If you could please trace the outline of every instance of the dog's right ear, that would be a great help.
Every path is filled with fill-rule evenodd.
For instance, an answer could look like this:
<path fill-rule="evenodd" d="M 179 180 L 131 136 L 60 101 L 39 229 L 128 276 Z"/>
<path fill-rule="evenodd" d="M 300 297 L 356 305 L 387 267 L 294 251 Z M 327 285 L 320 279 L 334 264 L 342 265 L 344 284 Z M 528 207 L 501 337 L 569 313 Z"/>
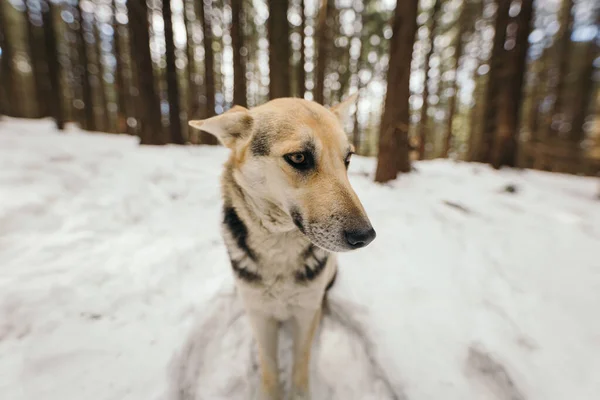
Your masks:
<path fill-rule="evenodd" d="M 252 129 L 253 119 L 246 108 L 239 106 L 235 106 L 221 115 L 202 120 L 195 120 L 189 121 L 189 126 L 211 134 L 218 138 L 223 145 L 229 148 L 234 148 L 236 144 L 239 140 L 249 136 Z"/>

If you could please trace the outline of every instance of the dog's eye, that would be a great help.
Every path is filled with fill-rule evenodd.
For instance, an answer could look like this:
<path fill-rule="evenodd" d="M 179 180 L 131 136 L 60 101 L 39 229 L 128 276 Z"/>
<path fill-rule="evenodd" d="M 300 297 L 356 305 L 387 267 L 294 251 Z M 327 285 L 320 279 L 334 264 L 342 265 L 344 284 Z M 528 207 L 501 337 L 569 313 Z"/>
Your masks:
<path fill-rule="evenodd" d="M 351 157 L 353 153 L 349 153 L 346 157 L 344 161 L 346 167 L 347 169 L 349 165 L 351 160 Z"/>
<path fill-rule="evenodd" d="M 284 158 L 288 164 L 297 169 L 302 170 L 306 170 L 312 168 L 314 165 L 313 159 L 311 154 L 306 152 L 299 152 L 297 153 L 292 153 L 284 155 Z"/>

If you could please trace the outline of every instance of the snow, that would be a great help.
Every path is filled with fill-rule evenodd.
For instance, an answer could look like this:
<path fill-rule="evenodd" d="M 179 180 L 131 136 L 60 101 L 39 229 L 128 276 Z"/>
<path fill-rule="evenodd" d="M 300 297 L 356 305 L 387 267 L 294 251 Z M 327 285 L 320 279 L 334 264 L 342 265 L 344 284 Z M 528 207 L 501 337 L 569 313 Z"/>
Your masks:
<path fill-rule="evenodd" d="M 226 149 L 206 147 L 139 147 L 134 137 L 81 132 L 72 126 L 66 133 L 55 132 L 50 121 L 0 120 L 0 398 L 4 400 L 248 399 L 257 385 L 256 354 L 247 321 L 234 291 L 232 275 L 219 233 L 220 210 L 219 177 Z M 312 377 L 313 399 L 590 400 L 600 397 L 600 206 L 597 180 L 531 171 L 495 171 L 482 165 L 436 160 L 416 164 L 417 171 L 385 186 L 371 183 L 375 160 L 356 157 L 350 168 L 350 177 L 379 235 L 368 248 L 340 256 L 341 269 L 313 352 Z M 281 335 L 282 380 L 290 366 L 290 334 L 285 328 Z M 505 191 L 512 184 L 516 193 Z"/>

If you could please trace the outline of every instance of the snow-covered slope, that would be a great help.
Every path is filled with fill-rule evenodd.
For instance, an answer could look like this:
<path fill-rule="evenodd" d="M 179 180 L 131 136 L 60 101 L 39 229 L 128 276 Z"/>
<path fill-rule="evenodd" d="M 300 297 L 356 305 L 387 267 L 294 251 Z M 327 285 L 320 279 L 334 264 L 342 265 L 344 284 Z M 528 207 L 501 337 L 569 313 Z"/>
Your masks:
<path fill-rule="evenodd" d="M 78 132 L 56 133 L 48 121 L 7 120 L 0 121 L 0 400 L 248 399 L 256 383 L 255 352 L 248 324 L 236 298 L 226 254 L 219 235 L 220 203 L 218 176 L 227 152 L 222 148 L 196 147 L 140 147 L 132 137 Z M 596 198 L 596 180 L 528 171 L 494 171 L 482 165 L 436 161 L 416 163 L 417 171 L 389 185 L 372 184 L 373 160 L 356 158 L 350 168 L 352 181 L 379 235 L 368 248 L 341 256 L 341 269 L 315 349 L 312 383 L 315 399 L 502 400 L 592 400 L 600 398 L 600 204 Z M 289 368 L 289 335 L 282 331 L 282 369 Z M 517 192 L 505 191 L 510 184 Z"/>

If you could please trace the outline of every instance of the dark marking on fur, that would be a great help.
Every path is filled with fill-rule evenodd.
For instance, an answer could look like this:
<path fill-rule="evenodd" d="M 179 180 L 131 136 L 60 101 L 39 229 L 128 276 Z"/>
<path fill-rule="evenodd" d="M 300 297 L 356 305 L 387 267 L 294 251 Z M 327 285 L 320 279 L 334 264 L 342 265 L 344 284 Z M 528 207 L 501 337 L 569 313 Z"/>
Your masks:
<path fill-rule="evenodd" d="M 249 270 L 246 268 L 240 266 L 238 261 L 231 259 L 231 264 L 234 271 L 238 278 L 247 282 L 258 282 L 263 278 L 259 274 Z"/>
<path fill-rule="evenodd" d="M 313 258 L 317 262 L 316 266 L 312 268 L 305 264 L 304 269 L 296 272 L 295 277 L 297 282 L 309 282 L 317 278 L 323 270 L 329 258 L 327 254 L 319 259 L 314 252 L 316 248 L 312 243 L 303 254 L 303 258 L 306 262 L 309 258 Z"/>
<path fill-rule="evenodd" d="M 336 271 L 326 287 L 325 291 L 327 292 L 328 291 L 334 286 L 337 276 L 337 269 Z"/>
<path fill-rule="evenodd" d="M 305 229 L 303 223 L 303 219 L 301 214 L 297 208 L 292 208 L 290 212 L 293 222 L 304 235 L 305 233 Z"/>
<path fill-rule="evenodd" d="M 250 148 L 253 155 L 258 157 L 263 156 L 268 156 L 270 152 L 270 141 L 266 133 L 261 131 L 257 131 L 250 144 Z"/>
<path fill-rule="evenodd" d="M 246 226 L 240 218 L 233 207 L 226 207 L 224 210 L 224 218 L 223 222 L 232 235 L 236 242 L 239 248 L 246 253 L 251 260 L 256 261 L 256 255 L 247 243 L 247 239 L 248 231 Z"/>

